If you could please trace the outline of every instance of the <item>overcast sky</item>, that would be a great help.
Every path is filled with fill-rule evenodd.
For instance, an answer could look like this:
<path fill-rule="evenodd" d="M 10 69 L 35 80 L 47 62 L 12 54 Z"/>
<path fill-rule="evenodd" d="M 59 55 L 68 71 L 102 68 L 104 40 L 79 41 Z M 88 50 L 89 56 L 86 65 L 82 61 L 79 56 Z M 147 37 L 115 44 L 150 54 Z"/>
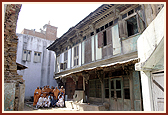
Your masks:
<path fill-rule="evenodd" d="M 16 33 L 21 33 L 24 28 L 29 29 L 35 29 L 36 31 L 40 31 L 40 27 L 41 28 L 50 21 L 50 25 L 58 27 L 57 37 L 61 37 L 65 32 L 67 32 L 70 27 L 74 26 L 83 19 L 100 6 L 102 4 L 94 2 L 96 3 L 78 3 L 74 4 L 70 3 L 62 4 L 55 3 L 55 4 L 32 4 L 22 4 L 22 6 L 21 10 L 19 14 L 17 25 Z"/>

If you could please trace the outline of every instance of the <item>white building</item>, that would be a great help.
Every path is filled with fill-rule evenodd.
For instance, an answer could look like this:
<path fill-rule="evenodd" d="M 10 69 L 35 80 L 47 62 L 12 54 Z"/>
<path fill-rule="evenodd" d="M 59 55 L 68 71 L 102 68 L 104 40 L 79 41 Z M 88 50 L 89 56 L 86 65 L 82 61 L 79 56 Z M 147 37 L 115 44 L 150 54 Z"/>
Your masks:
<path fill-rule="evenodd" d="M 23 70 L 19 70 L 18 73 L 19 75 L 23 75 L 23 79 L 25 80 L 25 99 L 29 99 L 30 97 L 34 95 L 34 91 L 37 87 L 38 86 L 43 87 L 44 85 L 56 86 L 57 86 L 57 83 L 55 79 L 53 79 L 54 70 L 55 56 L 54 52 L 52 51 L 47 50 L 46 47 L 50 45 L 53 41 L 42 38 L 36 37 L 31 35 L 21 34 L 17 34 L 18 38 L 17 54 L 17 58 L 16 62 L 17 62 L 28 67 L 27 69 Z"/>
<path fill-rule="evenodd" d="M 165 96 L 165 83 L 166 79 L 164 71 L 164 62 L 167 63 L 163 60 L 167 58 L 164 57 L 164 48 L 165 20 L 165 11 L 164 7 L 159 13 L 157 16 L 150 24 L 139 38 L 138 37 L 137 44 L 138 54 L 138 58 L 140 58 L 140 62 L 135 65 L 135 68 L 138 72 L 139 70 L 141 75 L 142 91 L 143 101 L 144 111 L 162 111 L 166 110 L 165 106 L 164 105 L 166 101 L 164 101 L 166 97 Z"/>

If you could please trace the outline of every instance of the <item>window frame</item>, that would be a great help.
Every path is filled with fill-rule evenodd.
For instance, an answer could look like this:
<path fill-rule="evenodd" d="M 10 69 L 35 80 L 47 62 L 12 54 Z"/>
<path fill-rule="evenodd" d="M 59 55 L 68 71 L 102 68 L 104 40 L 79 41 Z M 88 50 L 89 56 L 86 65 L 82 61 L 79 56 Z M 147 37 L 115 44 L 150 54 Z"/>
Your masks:
<path fill-rule="evenodd" d="M 33 52 L 31 50 L 23 50 L 22 59 L 23 61 L 28 61 L 28 62 L 31 62 L 31 52 Z M 26 53 L 24 53 L 26 51 Z M 24 55 L 26 56 L 24 57 Z M 30 55 L 29 54 L 30 53 Z M 29 58 L 28 57 L 29 56 Z M 24 59 L 25 58 L 25 59 Z"/>
<path fill-rule="evenodd" d="M 43 53 L 35 51 L 34 50 L 34 58 L 33 62 L 36 63 L 41 63 L 41 54 Z M 36 52 L 38 54 L 35 55 Z M 40 53 L 40 57 L 39 55 Z"/>
<path fill-rule="evenodd" d="M 102 98 L 102 94 L 101 96 L 102 92 L 101 89 L 102 91 L 101 87 L 101 83 L 99 79 L 91 79 L 93 80 L 89 80 L 89 94 L 93 94 L 88 97 L 101 98 Z M 91 85 L 91 82 L 95 83 Z M 95 87 L 90 87 L 93 86 Z M 100 87 L 99 88 L 99 86 L 100 86 Z"/>
<path fill-rule="evenodd" d="M 79 44 L 76 45 L 74 46 L 74 55 L 73 56 L 74 58 L 73 58 L 73 66 L 75 67 L 75 66 L 78 66 L 79 65 Z M 77 50 L 75 51 L 75 49 Z M 78 48 L 77 47 L 78 47 Z M 77 49 L 78 49 L 78 50 Z M 76 62 L 76 63 L 75 63 Z"/>
<path fill-rule="evenodd" d="M 69 67 L 67 67 L 68 62 L 68 51 L 66 51 L 65 53 L 64 51 L 64 65 L 63 69 L 65 70 Z M 65 58 L 66 55 L 67 57 Z"/>
<path fill-rule="evenodd" d="M 118 21 L 118 26 L 119 34 L 119 38 L 128 38 L 134 36 L 138 34 L 140 34 L 144 31 L 145 27 L 145 23 L 143 19 L 141 17 L 138 12 L 141 12 L 137 10 L 138 11 L 134 10 L 137 8 L 133 8 L 135 9 L 132 9 L 127 12 L 122 15 L 122 16 L 126 14 L 127 14 L 127 16 L 124 18 Z M 133 17 L 136 16 L 137 25 L 138 33 L 128 36 L 127 21 L 129 19 Z M 132 14 L 128 15 L 128 12 L 130 11 L 133 10 L 134 12 Z M 142 26 L 144 27 L 141 27 Z"/>

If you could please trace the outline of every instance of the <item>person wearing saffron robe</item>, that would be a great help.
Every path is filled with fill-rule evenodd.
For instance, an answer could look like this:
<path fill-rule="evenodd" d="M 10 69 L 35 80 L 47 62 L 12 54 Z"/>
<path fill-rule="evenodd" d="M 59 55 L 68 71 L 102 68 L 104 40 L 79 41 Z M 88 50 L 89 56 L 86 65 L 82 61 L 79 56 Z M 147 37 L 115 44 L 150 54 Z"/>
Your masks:
<path fill-rule="evenodd" d="M 41 89 L 39 89 L 39 85 L 36 90 L 35 88 L 34 95 L 34 99 L 33 106 L 35 106 L 37 104 L 38 100 L 40 97 L 41 93 Z"/>
<path fill-rule="evenodd" d="M 51 88 L 50 90 L 49 85 L 47 85 L 46 88 L 47 95 L 48 94 L 51 92 Z"/>
<path fill-rule="evenodd" d="M 54 95 L 56 98 L 57 101 L 58 99 L 58 95 L 60 91 L 59 90 L 56 86 L 54 90 L 53 93 L 54 91 Z"/>
<path fill-rule="evenodd" d="M 47 90 L 45 85 L 43 89 L 42 88 L 42 93 L 44 97 L 47 95 Z"/>

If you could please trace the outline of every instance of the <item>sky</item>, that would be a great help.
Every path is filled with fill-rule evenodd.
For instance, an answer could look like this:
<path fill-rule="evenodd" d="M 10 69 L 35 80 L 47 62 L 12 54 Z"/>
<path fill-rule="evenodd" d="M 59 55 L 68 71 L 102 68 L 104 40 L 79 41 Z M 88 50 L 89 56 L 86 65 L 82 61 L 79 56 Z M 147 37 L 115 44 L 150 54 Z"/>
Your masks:
<path fill-rule="evenodd" d="M 96 9 L 103 4 L 99 3 L 94 2 L 96 3 L 94 3 L 71 3 L 61 3 L 45 4 L 47 3 L 39 4 L 40 3 L 36 4 L 35 3 L 29 4 L 22 4 L 21 10 L 20 10 L 17 23 L 16 33 L 21 33 L 24 28 L 29 29 L 34 29 L 39 32 L 40 32 L 40 28 L 44 29 L 42 27 L 50 21 L 50 25 L 57 27 L 58 27 L 57 32 L 57 37 L 60 37 L 65 33 L 73 26 L 74 26 L 87 16 L 92 12 L 96 10 Z"/>

